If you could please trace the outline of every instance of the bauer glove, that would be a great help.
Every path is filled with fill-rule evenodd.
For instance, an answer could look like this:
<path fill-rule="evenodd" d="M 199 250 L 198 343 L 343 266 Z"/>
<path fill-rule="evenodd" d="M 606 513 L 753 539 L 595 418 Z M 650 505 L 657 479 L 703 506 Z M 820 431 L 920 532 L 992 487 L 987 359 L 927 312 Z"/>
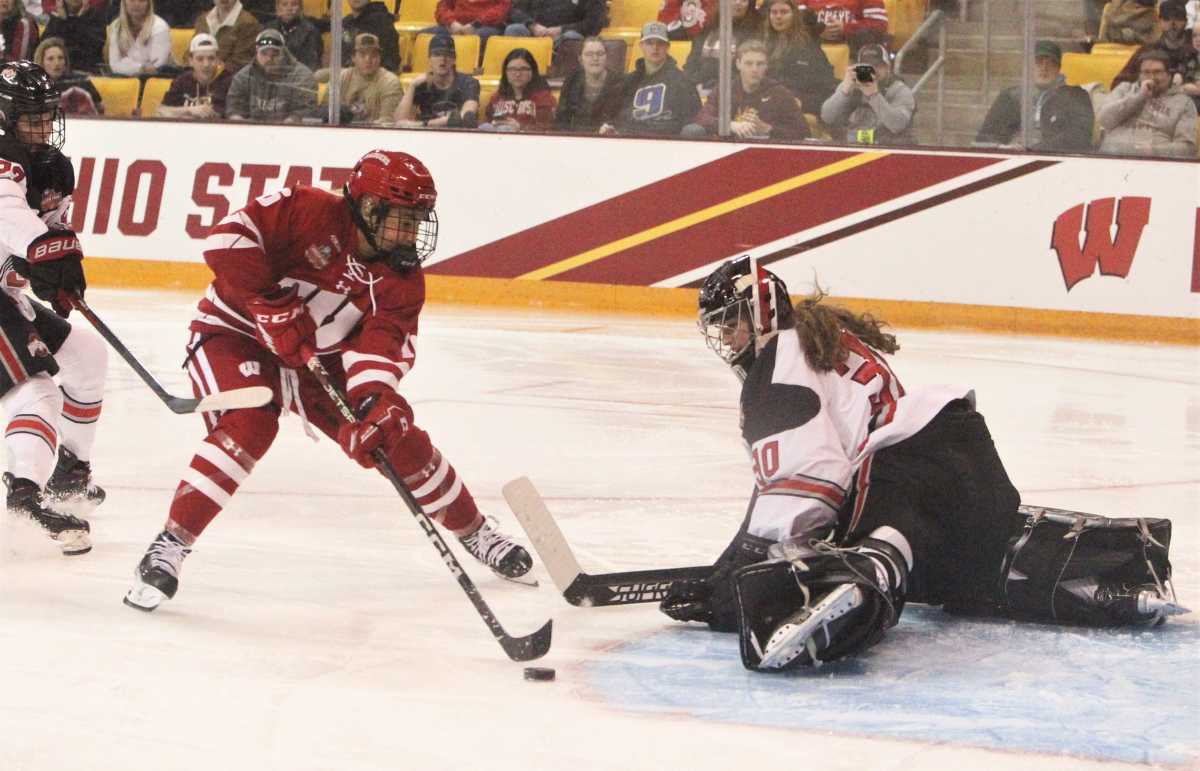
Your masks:
<path fill-rule="evenodd" d="M 32 291 L 38 298 L 48 302 L 60 316 L 66 317 L 73 308 L 72 298 L 77 294 L 82 297 L 86 289 L 86 284 L 81 263 L 83 256 L 79 240 L 72 230 L 50 230 L 34 239 L 29 245 L 25 259 L 16 258 L 13 262 L 14 269 L 29 280 Z"/>

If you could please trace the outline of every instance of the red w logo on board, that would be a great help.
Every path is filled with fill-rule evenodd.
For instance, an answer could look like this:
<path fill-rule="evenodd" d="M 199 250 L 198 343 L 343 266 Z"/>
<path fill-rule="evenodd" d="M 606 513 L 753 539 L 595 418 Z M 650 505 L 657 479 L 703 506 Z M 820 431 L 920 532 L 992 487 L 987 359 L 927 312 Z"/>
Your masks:
<path fill-rule="evenodd" d="M 1051 245 L 1057 254 L 1067 290 L 1094 274 L 1098 264 L 1101 275 L 1127 277 L 1139 244 L 1142 233 L 1149 220 L 1151 201 L 1150 197 L 1124 197 L 1119 200 L 1112 198 L 1098 199 L 1088 203 L 1085 223 L 1083 203 L 1062 213 L 1054 223 Z M 1079 243 L 1081 230 L 1084 236 L 1082 248 Z M 1115 211 L 1116 233 L 1112 232 Z"/>

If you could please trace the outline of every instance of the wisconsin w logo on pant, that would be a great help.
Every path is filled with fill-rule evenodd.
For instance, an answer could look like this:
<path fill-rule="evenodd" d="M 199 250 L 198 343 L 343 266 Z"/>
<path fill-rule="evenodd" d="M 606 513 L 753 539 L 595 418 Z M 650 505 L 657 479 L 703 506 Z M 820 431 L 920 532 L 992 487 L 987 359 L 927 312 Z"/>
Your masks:
<path fill-rule="evenodd" d="M 1111 197 L 1092 201 L 1086 205 L 1086 225 L 1084 215 L 1085 204 L 1078 205 L 1062 213 L 1056 220 L 1053 228 L 1051 246 L 1056 251 L 1067 290 L 1071 290 L 1076 284 L 1094 274 L 1098 264 L 1101 275 L 1127 277 L 1139 244 L 1142 233 L 1149 220 L 1151 201 L 1150 197 L 1124 197 L 1119 200 Z M 1111 232 L 1116 209 L 1116 233 Z M 1084 235 L 1082 248 L 1079 243 L 1081 230 Z"/>

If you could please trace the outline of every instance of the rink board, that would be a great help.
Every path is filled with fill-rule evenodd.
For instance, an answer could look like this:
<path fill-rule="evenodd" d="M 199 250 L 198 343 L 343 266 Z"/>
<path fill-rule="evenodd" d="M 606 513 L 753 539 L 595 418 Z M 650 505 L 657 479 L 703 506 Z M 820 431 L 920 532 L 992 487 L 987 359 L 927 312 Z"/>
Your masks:
<path fill-rule="evenodd" d="M 783 276 L 794 293 L 808 292 L 816 280 L 836 298 L 855 298 L 903 323 L 919 325 L 967 324 L 983 328 L 1076 333 L 1193 342 L 1200 340 L 1200 164 L 1179 162 L 743 145 L 734 143 L 478 134 L 474 133 L 77 120 L 72 122 L 68 150 L 77 164 L 79 184 L 75 222 L 94 261 L 89 274 L 97 285 L 196 288 L 208 282 L 201 258 L 203 236 L 215 221 L 259 195 L 301 182 L 340 188 L 354 159 L 373 147 L 401 148 L 418 156 L 431 168 L 439 188 L 439 247 L 429 264 L 431 299 L 600 310 L 690 313 L 696 282 L 726 258 L 750 252 Z"/>

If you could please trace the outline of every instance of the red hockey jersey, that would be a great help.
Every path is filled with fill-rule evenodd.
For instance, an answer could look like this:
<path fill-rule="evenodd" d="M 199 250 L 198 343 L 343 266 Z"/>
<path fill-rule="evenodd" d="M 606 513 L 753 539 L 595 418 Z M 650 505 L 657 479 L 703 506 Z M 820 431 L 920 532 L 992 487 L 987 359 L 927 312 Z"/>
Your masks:
<path fill-rule="evenodd" d="M 798 4 L 800 9 L 808 8 L 814 11 L 821 23 L 839 22 L 843 23 L 843 35 L 847 38 L 860 31 L 870 30 L 883 34 L 888 33 L 888 19 L 883 0 L 804 0 Z"/>
<path fill-rule="evenodd" d="M 358 398 L 363 388 L 382 384 L 395 389 L 414 363 L 419 313 L 424 301 L 424 278 L 420 269 L 403 275 L 380 263 L 367 263 L 355 258 L 356 227 L 341 195 L 301 185 L 259 198 L 217 223 L 207 238 L 203 257 L 216 276 L 200 303 L 190 330 L 200 333 L 234 333 L 254 337 L 254 326 L 245 308 L 247 300 L 276 288 L 296 285 L 317 325 L 316 344 L 319 353 L 340 353 L 351 398 Z"/>

